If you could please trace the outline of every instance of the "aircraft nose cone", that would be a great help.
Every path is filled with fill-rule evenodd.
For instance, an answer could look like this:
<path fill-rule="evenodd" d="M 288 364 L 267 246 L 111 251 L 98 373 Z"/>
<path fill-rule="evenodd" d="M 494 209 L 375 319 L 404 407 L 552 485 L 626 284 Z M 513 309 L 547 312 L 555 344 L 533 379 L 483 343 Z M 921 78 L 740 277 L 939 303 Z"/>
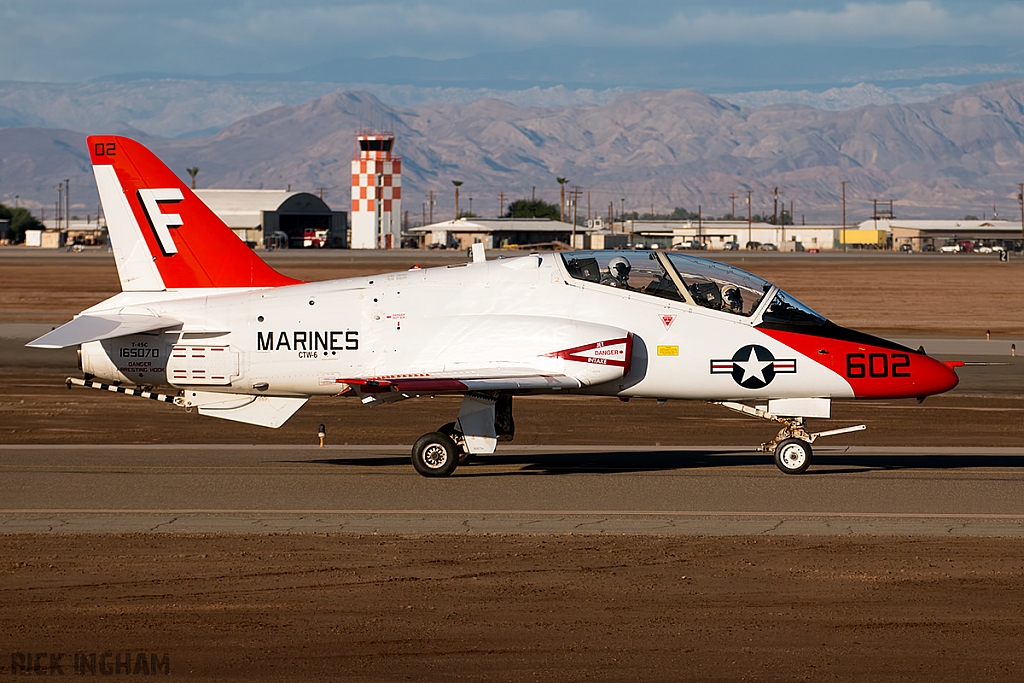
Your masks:
<path fill-rule="evenodd" d="M 948 364 L 928 357 L 916 384 L 921 397 L 947 392 L 957 386 L 959 382 L 959 378 L 953 368 L 957 364 L 953 363 Z"/>

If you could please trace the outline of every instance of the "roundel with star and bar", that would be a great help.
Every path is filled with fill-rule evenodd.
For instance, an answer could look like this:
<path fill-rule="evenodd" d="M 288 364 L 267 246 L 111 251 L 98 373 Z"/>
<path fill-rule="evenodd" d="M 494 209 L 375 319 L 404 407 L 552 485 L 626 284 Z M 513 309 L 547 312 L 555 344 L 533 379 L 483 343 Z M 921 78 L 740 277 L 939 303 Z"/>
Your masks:
<path fill-rule="evenodd" d="M 742 347 L 734 353 L 731 359 L 711 359 L 711 374 L 731 374 L 735 382 L 740 386 L 747 389 L 760 389 L 771 383 L 777 374 L 786 373 L 796 373 L 796 359 L 776 359 L 769 349 L 759 345 L 750 344 Z"/>

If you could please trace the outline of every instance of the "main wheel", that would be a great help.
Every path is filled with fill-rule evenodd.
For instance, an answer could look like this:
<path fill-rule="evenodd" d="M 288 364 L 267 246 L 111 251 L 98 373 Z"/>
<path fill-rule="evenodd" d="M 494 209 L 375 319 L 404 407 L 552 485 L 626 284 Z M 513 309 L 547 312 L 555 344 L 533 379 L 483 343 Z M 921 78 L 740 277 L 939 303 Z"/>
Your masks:
<path fill-rule="evenodd" d="M 811 463 L 812 457 L 812 450 L 810 444 L 800 439 L 794 438 L 788 438 L 779 443 L 775 450 L 775 465 L 785 474 L 800 474 L 807 470 Z"/>
<path fill-rule="evenodd" d="M 414 445 L 412 451 L 412 463 L 417 472 L 424 476 L 431 477 L 446 477 L 451 475 L 459 464 L 460 450 L 453 440 L 448 436 L 439 432 L 433 432 L 422 436 Z"/>

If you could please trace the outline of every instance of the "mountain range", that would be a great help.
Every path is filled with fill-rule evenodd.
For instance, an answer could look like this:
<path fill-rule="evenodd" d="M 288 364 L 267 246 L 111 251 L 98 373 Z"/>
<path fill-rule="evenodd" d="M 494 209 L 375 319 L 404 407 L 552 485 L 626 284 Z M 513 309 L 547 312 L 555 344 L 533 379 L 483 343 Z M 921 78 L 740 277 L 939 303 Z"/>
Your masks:
<path fill-rule="evenodd" d="M 835 112 L 788 103 L 752 109 L 688 89 L 625 92 L 604 103 L 531 108 L 488 97 L 464 104 L 439 103 L 398 106 L 385 104 L 367 91 L 330 92 L 302 104 L 275 107 L 228 125 L 211 136 L 166 141 L 136 134 L 183 176 L 188 166 L 200 166 L 199 184 L 209 187 L 324 189 L 329 204 L 347 206 L 355 131 L 362 129 L 388 129 L 396 134 L 396 150 L 404 159 L 404 206 L 416 216 L 429 189 L 440 193 L 435 219 L 450 217 L 452 180 L 462 180 L 462 202 L 474 196 L 474 210 L 484 216 L 497 214 L 499 191 L 512 198 L 536 194 L 549 200 L 558 198 L 557 176 L 590 192 L 591 211 L 604 215 L 609 205 L 642 212 L 700 205 L 707 215 L 731 211 L 730 193 L 738 195 L 737 213 L 745 213 L 746 190 L 753 191 L 753 212 L 772 211 L 770 193 L 777 186 L 784 202 L 794 201 L 794 214 L 812 220 L 840 220 L 840 181 L 847 181 L 848 217 L 863 218 L 872 198 L 896 200 L 897 216 L 951 216 L 989 211 L 994 203 L 1003 215 L 1015 215 L 1017 182 L 1024 181 L 1024 80 L 1006 80 L 967 88 L 923 103 L 870 105 Z M 59 180 L 72 177 L 73 197 L 88 214 L 95 202 L 83 134 L 64 130 L 0 127 L 0 196 L 6 202 L 15 194 L 43 206 Z"/>

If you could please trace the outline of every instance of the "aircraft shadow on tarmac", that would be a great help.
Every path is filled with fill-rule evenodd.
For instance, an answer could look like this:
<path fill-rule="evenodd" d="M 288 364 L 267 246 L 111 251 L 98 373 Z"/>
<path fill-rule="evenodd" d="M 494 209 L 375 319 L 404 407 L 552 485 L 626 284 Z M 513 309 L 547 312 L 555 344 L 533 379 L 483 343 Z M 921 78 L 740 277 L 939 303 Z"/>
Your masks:
<path fill-rule="evenodd" d="M 476 476 L 487 477 L 547 474 L 612 473 L 650 472 L 693 469 L 712 470 L 754 466 L 773 466 L 773 455 L 756 452 L 743 453 L 732 449 L 710 450 L 696 451 L 631 451 L 555 453 L 503 454 L 476 456 L 472 462 L 459 467 L 454 476 Z M 900 455 L 837 453 L 815 453 L 812 468 L 803 476 L 864 473 L 878 471 L 972 469 L 980 468 L 1024 468 L 1024 456 L 975 455 Z M 301 462 L 354 467 L 383 467 L 409 464 L 409 457 L 380 456 L 319 459 Z M 517 470 L 481 471 L 476 468 L 483 465 L 508 467 L 518 466 Z"/>

